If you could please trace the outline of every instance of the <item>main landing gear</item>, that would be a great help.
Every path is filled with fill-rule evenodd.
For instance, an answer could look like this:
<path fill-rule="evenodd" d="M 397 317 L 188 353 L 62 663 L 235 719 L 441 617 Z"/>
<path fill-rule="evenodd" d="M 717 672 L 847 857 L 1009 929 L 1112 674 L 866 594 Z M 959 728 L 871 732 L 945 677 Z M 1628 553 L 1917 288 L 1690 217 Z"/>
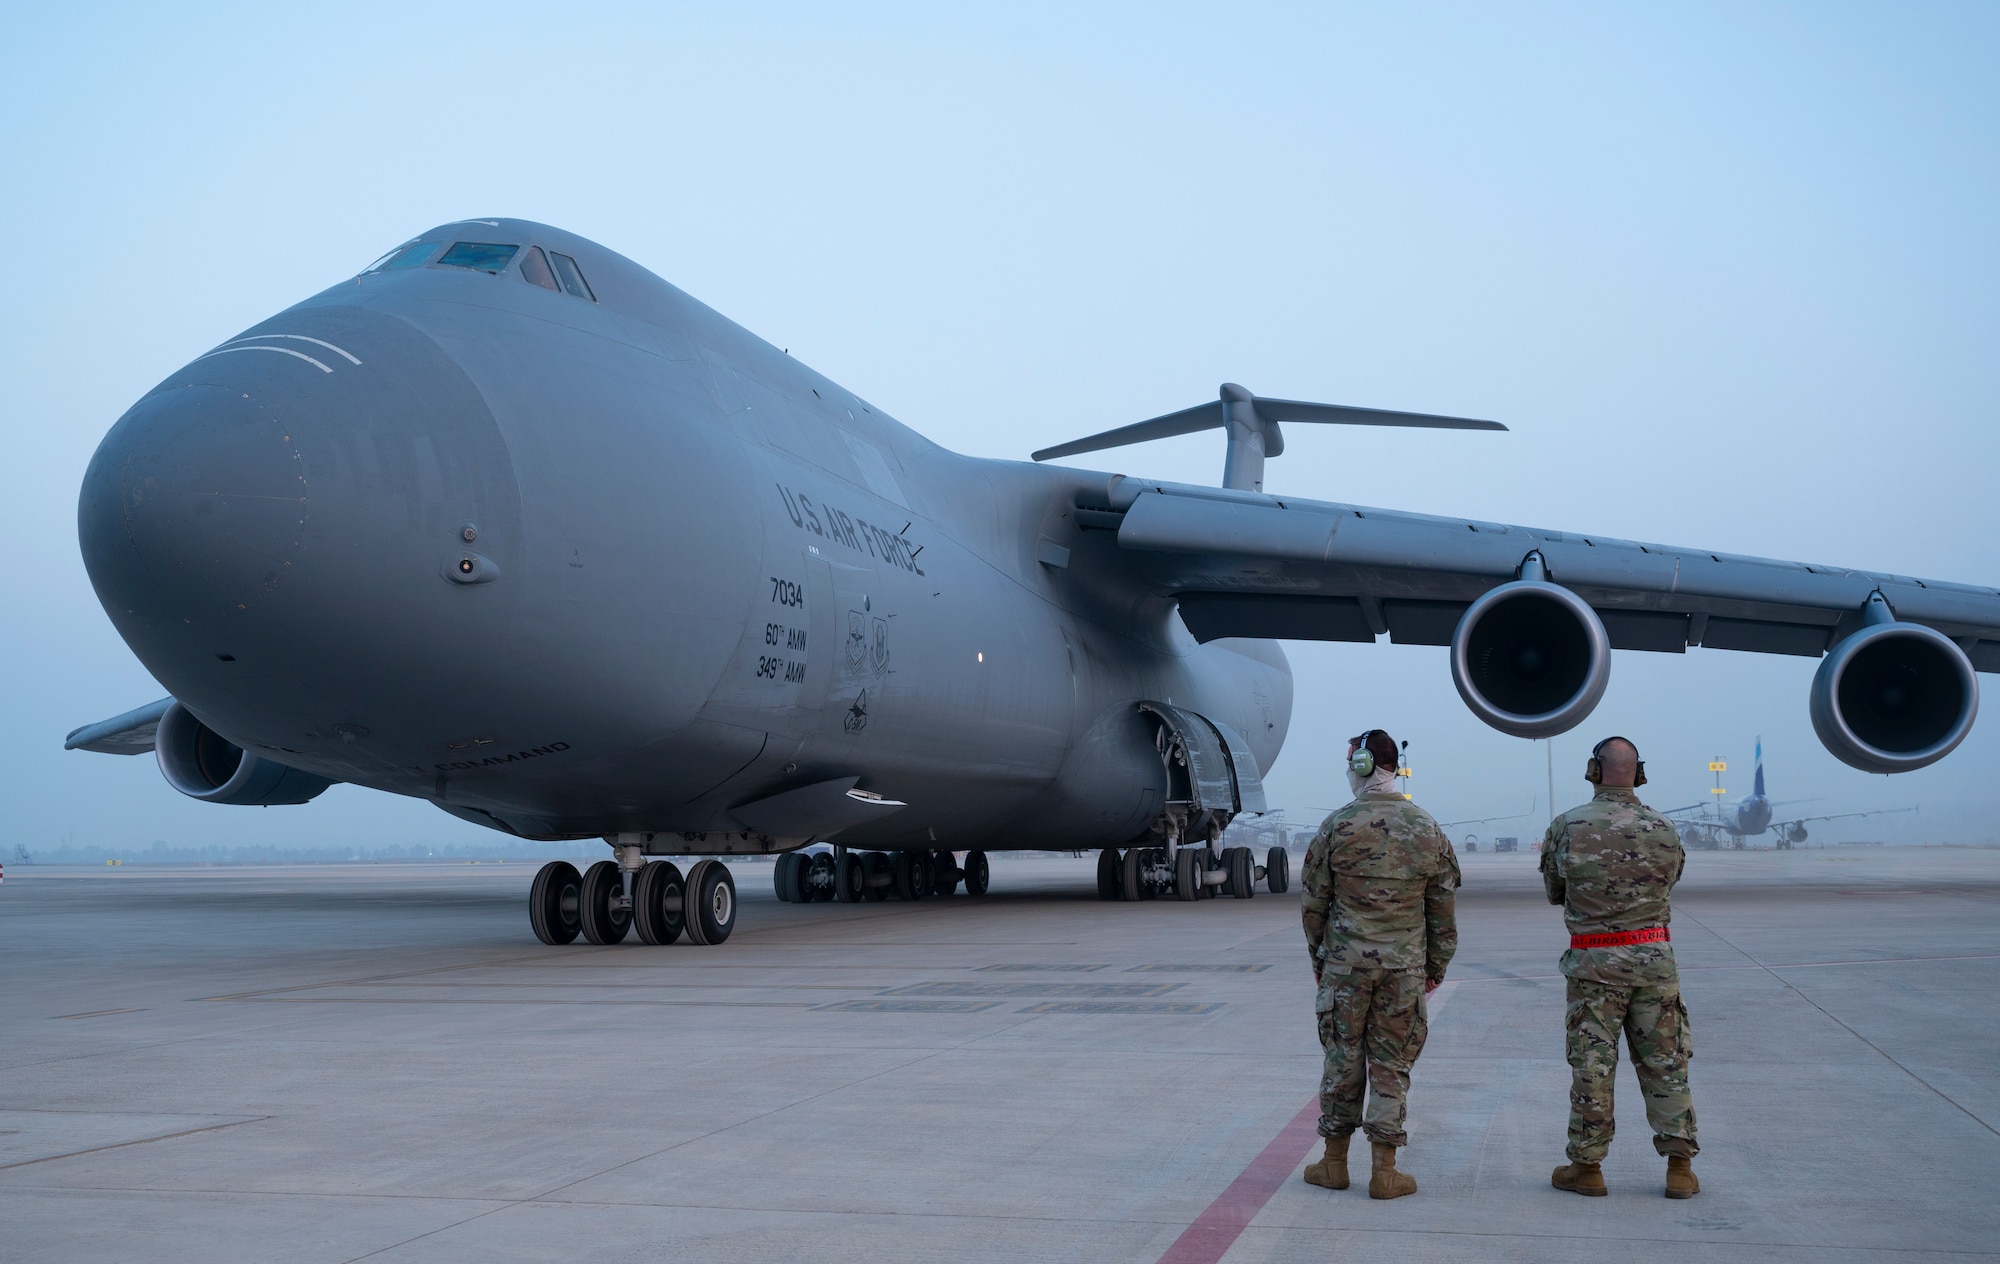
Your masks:
<path fill-rule="evenodd" d="M 635 927 L 641 943 L 671 945 L 684 935 L 696 945 L 719 945 L 729 937 L 736 919 L 737 901 L 733 877 L 726 865 L 715 859 L 701 859 L 684 875 L 673 862 L 645 862 L 637 848 L 620 848 L 619 859 L 599 861 L 581 874 L 567 861 L 550 862 L 537 873 L 530 892 L 530 920 L 538 940 L 551 946 L 572 943 L 580 934 L 590 943 L 603 946 L 622 942 Z"/>
<path fill-rule="evenodd" d="M 1164 847 L 1106 848 L 1100 851 L 1097 869 L 1097 886 L 1100 899 L 1111 901 L 1137 901 L 1169 896 L 1185 901 L 1226 895 L 1241 899 L 1252 898 L 1258 880 L 1274 895 L 1289 891 L 1290 854 L 1282 845 L 1269 848 L 1263 865 L 1256 865 L 1251 847 L 1236 847 L 1216 851 L 1197 845 L 1169 849 Z"/>
<path fill-rule="evenodd" d="M 854 852 L 839 847 L 831 852 L 793 852 L 779 856 L 774 867 L 773 888 L 779 900 L 792 903 L 881 901 L 893 895 L 902 900 L 914 900 L 954 894 L 962 881 L 967 895 L 985 895 L 991 871 L 984 851 L 968 852 L 962 868 L 951 851 Z"/>

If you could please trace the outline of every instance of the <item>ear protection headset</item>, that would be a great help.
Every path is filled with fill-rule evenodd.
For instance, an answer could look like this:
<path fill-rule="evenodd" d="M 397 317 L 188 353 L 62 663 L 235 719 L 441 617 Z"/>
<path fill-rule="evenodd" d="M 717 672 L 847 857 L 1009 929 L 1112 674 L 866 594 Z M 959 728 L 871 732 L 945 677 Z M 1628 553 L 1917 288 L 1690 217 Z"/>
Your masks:
<path fill-rule="evenodd" d="M 1367 744 L 1369 739 L 1381 730 L 1370 729 L 1352 740 L 1359 745 L 1349 760 L 1349 768 L 1356 775 L 1363 778 L 1371 776 L 1376 768 L 1375 758 Z"/>
<path fill-rule="evenodd" d="M 1633 785 L 1635 789 L 1646 784 L 1645 764 L 1642 757 L 1638 757 L 1636 745 L 1627 739 L 1615 735 L 1602 740 L 1594 746 L 1586 764 L 1585 779 L 1593 785 L 1602 783 L 1601 751 L 1603 746 L 1614 740 L 1626 741 L 1628 745 L 1632 745 L 1635 753 L 1636 767 Z"/>

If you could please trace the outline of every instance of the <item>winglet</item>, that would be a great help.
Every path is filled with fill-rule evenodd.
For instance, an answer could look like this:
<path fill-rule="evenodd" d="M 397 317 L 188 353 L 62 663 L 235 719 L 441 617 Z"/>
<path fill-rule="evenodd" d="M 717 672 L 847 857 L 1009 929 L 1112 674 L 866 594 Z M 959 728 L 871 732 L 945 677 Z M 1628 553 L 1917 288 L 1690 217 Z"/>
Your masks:
<path fill-rule="evenodd" d="M 1239 490 L 1262 491 L 1264 458 L 1283 453 L 1283 438 L 1279 422 L 1505 431 L 1508 427 L 1493 421 L 1259 397 L 1233 382 L 1220 386 L 1219 400 L 1036 451 L 1031 458 L 1038 462 L 1087 452 L 1219 428 L 1228 431 L 1223 487 Z"/>

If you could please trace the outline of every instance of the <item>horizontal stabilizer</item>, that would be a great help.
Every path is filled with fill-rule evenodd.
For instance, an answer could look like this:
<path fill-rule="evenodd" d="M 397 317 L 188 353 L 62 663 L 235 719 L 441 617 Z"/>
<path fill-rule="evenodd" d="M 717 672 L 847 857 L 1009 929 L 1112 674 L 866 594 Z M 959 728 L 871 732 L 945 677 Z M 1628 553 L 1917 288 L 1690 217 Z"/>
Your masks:
<path fill-rule="evenodd" d="M 81 727 L 71 732 L 65 742 L 65 750 L 81 749 L 99 753 L 135 755 L 154 751 L 155 735 L 161 718 L 174 702 L 173 698 L 165 698 L 109 719 Z"/>
<path fill-rule="evenodd" d="M 1283 453 L 1281 422 L 1497 431 L 1508 429 L 1502 424 L 1486 420 L 1259 397 L 1234 383 L 1224 383 L 1215 401 L 1036 451 L 1031 458 L 1037 462 L 1212 429 L 1227 429 L 1229 446 L 1223 486 L 1243 490 L 1262 490 L 1262 459 Z"/>

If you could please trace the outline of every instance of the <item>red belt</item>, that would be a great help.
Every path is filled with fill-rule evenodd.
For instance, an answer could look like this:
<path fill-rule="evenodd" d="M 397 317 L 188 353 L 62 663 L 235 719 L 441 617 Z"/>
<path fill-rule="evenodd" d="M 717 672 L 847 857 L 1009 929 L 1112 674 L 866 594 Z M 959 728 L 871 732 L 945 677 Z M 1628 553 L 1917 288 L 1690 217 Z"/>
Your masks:
<path fill-rule="evenodd" d="M 1570 945 L 1571 949 L 1583 949 L 1628 946 L 1671 941 L 1670 929 L 1663 927 L 1652 927 L 1623 932 L 1571 935 Z"/>

